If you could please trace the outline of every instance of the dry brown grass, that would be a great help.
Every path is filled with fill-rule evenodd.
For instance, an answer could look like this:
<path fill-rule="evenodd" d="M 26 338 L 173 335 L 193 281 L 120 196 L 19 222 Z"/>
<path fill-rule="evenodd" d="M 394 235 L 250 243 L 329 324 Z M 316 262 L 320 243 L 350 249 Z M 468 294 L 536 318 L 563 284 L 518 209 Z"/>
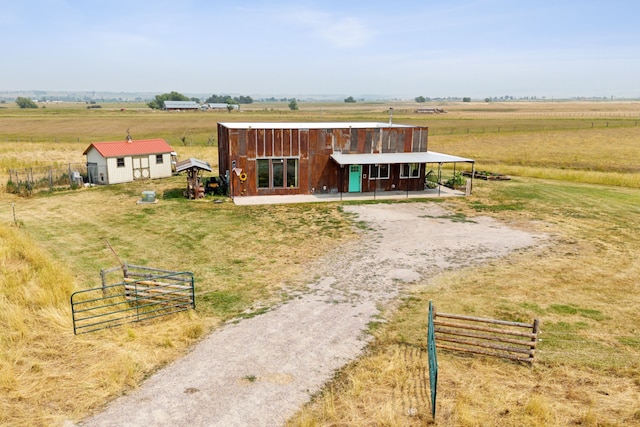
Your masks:
<path fill-rule="evenodd" d="M 392 356 L 401 348 L 425 349 L 428 301 L 432 299 L 440 311 L 525 322 L 538 318 L 541 322 L 542 338 L 533 368 L 501 360 L 439 351 L 438 398 L 436 424 L 444 426 L 515 425 L 640 425 L 637 409 L 640 405 L 640 342 L 637 338 L 637 327 L 640 323 L 638 281 L 640 263 L 635 255 L 640 249 L 639 190 L 523 179 L 512 182 L 480 182 L 471 198 L 448 202 L 448 207 L 464 215 L 490 215 L 533 232 L 548 234 L 547 245 L 522 251 L 483 266 L 448 272 L 429 282 L 420 283 L 398 308 L 387 313 L 391 323 L 376 332 L 376 343 L 369 354 L 344 371 L 330 386 L 331 393 L 322 395 L 293 420 L 289 425 L 342 425 L 344 420 L 353 420 L 354 425 L 423 425 L 430 421 L 430 403 L 418 399 L 429 390 L 428 385 L 412 394 L 419 404 L 418 414 L 429 414 L 420 419 L 401 405 L 389 406 L 401 390 L 412 389 L 406 373 L 424 366 L 422 352 L 414 351 L 412 357 L 398 360 Z M 327 406 L 337 408 L 330 413 L 325 410 Z"/>
<path fill-rule="evenodd" d="M 432 137 L 429 149 L 478 158 L 478 166 L 495 172 L 556 179 L 552 181 L 518 178 L 508 183 L 477 182 L 473 197 L 450 204 L 451 208 L 467 215 L 487 214 L 550 235 L 552 244 L 513 255 L 482 267 L 444 274 L 432 282 L 419 284 L 409 299 L 389 314 L 390 325 L 379 330 L 369 355 L 341 373 L 314 405 L 305 408 L 291 425 L 423 425 L 430 422 L 428 399 L 425 393 L 424 349 L 426 302 L 431 299 L 444 311 L 520 320 L 542 319 L 543 341 L 533 369 L 501 361 L 441 353 L 437 425 L 640 425 L 640 344 L 637 337 L 639 297 L 638 190 L 622 187 L 637 187 L 637 127 L 590 130 Z M 0 194 L 0 425 L 56 425 L 64 419 L 78 419 L 130 388 L 163 364 L 175 358 L 224 318 L 249 314 L 287 296 L 281 292 L 311 259 L 337 243 L 348 227 L 338 210 L 327 206 L 238 207 L 181 199 L 184 177 L 50 194 L 27 199 Z M 134 137 L 166 137 L 182 157 L 196 157 L 217 164 L 217 148 L 206 144 L 217 121 L 387 120 L 386 104 L 337 106 L 330 110 L 301 104 L 301 112 L 288 112 L 285 105 L 256 105 L 242 113 L 155 113 L 142 109 L 91 111 L 69 107 L 68 112 L 0 110 L 0 168 L 85 161 L 81 154 L 90 141 L 119 139 L 129 127 Z M 107 237 L 122 259 L 133 263 L 195 272 L 199 310 L 156 324 L 139 325 L 73 337 L 68 301 L 70 291 L 99 285 L 99 270 L 117 264 L 104 242 Z M 410 103 L 395 112 L 394 123 L 423 123 L 443 127 L 466 118 L 478 123 L 509 122 L 629 117 L 638 111 L 638 103 L 454 104 L 446 117 L 416 116 Z M 161 202 L 156 206 L 135 205 L 143 190 L 156 190 Z M 621 187 L 585 186 L 572 181 L 611 183 Z M 14 228 L 10 203 L 15 203 L 19 228 Z"/>

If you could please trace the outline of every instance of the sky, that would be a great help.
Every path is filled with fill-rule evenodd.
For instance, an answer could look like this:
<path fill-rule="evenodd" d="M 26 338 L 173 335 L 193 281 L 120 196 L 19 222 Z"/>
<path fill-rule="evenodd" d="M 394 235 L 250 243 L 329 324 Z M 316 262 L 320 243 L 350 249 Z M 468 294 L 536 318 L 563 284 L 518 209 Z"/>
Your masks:
<path fill-rule="evenodd" d="M 640 0 L 393 0 L 381 1 L 323 0 L 151 0 L 0 0 L 0 91 L 45 90 L 51 91 L 168 92 L 259 96 L 282 95 L 298 97 L 331 95 L 374 96 L 408 99 L 416 97 L 472 97 L 531 96 L 552 98 L 575 97 L 640 97 Z"/>

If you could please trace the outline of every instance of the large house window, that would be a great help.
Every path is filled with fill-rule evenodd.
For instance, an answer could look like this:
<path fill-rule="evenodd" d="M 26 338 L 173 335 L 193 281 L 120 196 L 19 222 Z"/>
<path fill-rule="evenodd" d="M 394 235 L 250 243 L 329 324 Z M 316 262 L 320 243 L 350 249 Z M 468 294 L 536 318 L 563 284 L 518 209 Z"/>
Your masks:
<path fill-rule="evenodd" d="M 284 188 L 286 187 L 293 188 L 298 187 L 299 166 L 297 158 L 268 158 L 264 159 L 257 159 L 257 188 Z"/>
<path fill-rule="evenodd" d="M 420 171 L 421 165 L 418 163 L 409 163 L 407 164 L 402 164 L 401 167 L 401 172 L 400 177 L 403 178 L 419 178 L 420 176 Z"/>
<path fill-rule="evenodd" d="M 163 164 L 163 155 L 161 154 L 156 154 L 156 161 L 155 159 L 156 164 Z"/>
<path fill-rule="evenodd" d="M 372 164 L 369 168 L 369 179 L 389 179 L 389 173 L 390 169 L 389 164 Z"/>
<path fill-rule="evenodd" d="M 117 167 L 119 168 L 121 167 L 125 167 L 125 160 L 122 156 L 121 158 L 117 158 Z"/>

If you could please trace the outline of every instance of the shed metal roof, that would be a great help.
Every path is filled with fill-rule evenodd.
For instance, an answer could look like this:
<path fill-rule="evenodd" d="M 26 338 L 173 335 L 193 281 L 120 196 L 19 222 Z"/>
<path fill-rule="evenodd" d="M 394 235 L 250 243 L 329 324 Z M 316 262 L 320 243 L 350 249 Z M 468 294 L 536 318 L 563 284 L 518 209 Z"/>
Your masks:
<path fill-rule="evenodd" d="M 84 156 L 93 148 L 97 150 L 101 156 L 106 158 L 111 157 L 117 157 L 141 155 L 158 154 L 170 153 L 174 151 L 172 147 L 163 139 L 150 139 L 148 140 L 133 140 L 130 142 L 126 141 L 104 142 L 96 142 L 89 145 L 83 153 Z"/>
<path fill-rule="evenodd" d="M 364 164 L 396 164 L 419 163 L 446 163 L 467 162 L 474 163 L 475 161 L 471 159 L 430 151 L 425 152 L 382 153 L 368 154 L 352 154 L 334 153 L 329 156 L 340 165 Z"/>
<path fill-rule="evenodd" d="M 219 122 L 220 125 L 230 129 L 246 129 L 250 128 L 259 129 L 335 129 L 354 128 L 358 129 L 363 128 L 400 128 L 421 127 L 419 126 L 396 124 L 392 124 L 381 122 L 252 122 Z"/>

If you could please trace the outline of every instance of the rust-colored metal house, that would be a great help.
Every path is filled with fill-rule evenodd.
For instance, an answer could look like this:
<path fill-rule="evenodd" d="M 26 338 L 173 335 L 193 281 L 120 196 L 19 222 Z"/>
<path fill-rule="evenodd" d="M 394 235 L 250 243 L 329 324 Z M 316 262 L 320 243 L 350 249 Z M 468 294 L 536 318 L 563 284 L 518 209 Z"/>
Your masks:
<path fill-rule="evenodd" d="M 228 181 L 230 196 L 281 195 L 350 192 L 392 191 L 424 191 L 426 167 L 429 163 L 474 162 L 470 159 L 427 151 L 428 127 L 370 122 L 298 123 L 228 123 L 218 123 L 219 171 Z"/>

